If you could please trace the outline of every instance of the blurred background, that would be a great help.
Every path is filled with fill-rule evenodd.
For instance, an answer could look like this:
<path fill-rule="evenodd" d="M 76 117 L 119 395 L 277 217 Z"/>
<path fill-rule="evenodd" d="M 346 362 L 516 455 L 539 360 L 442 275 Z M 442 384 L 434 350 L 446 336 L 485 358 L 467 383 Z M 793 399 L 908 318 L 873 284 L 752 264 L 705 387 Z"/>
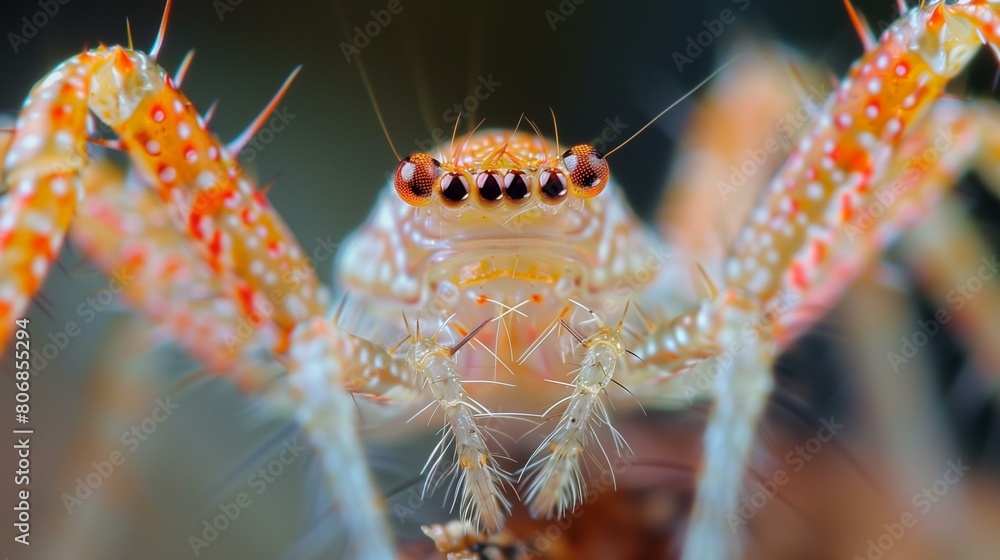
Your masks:
<path fill-rule="evenodd" d="M 1 551 L 11 558 L 331 558 L 339 553 L 336 522 L 310 456 L 273 467 L 280 450 L 300 435 L 284 414 L 270 410 L 226 381 L 189 377 L 198 367 L 175 349 L 153 344 L 142 321 L 115 303 L 103 310 L 32 379 L 32 547 L 11 546 L 10 447 L 5 445 L 0 500 Z M 619 142 L 733 56 L 734 46 L 749 38 L 779 41 L 839 77 L 862 49 L 840 1 L 714 0 L 695 2 L 510 1 L 486 2 L 400 0 L 403 10 L 358 48 L 388 129 L 400 153 L 422 150 L 451 135 L 453 105 L 462 104 L 488 127 L 514 127 L 522 113 L 551 135 L 550 107 L 556 114 L 562 143 L 590 142 L 613 122 L 626 125 Z M 197 51 L 182 90 L 202 109 L 219 100 L 212 126 L 225 141 L 240 133 L 296 65 L 305 66 L 281 105 L 289 124 L 253 155 L 247 166 L 262 182 L 278 179 L 269 196 L 308 251 L 327 236 L 339 240 L 360 224 L 395 163 L 359 71 L 359 55 L 346 60 L 343 47 L 388 4 L 382 0 L 269 2 L 261 0 L 175 0 L 160 63 L 172 71 L 191 47 Z M 771 522 L 761 521 L 747 539 L 763 544 L 782 532 L 788 514 L 843 546 L 791 548 L 783 558 L 862 557 L 920 486 L 902 489 L 903 502 L 884 497 L 893 479 L 892 452 L 873 430 L 876 385 L 863 379 L 892 372 L 884 356 L 900 344 L 893 329 L 871 361 L 862 331 L 848 327 L 884 320 L 864 315 L 876 309 L 897 315 L 905 334 L 940 308 L 896 250 L 885 259 L 889 287 L 852 296 L 782 358 L 778 368 L 786 402 L 767 418 L 775 457 L 816 432 L 821 418 L 845 418 L 854 455 L 840 448 L 821 457 Z M 959 558 L 947 552 L 981 537 L 975 528 L 1000 522 L 996 469 L 1000 464 L 1000 423 L 994 402 L 997 373 L 985 360 L 973 360 L 961 335 L 947 332 L 931 338 L 911 381 L 894 377 L 886 387 L 919 387 L 921 405 L 931 403 L 933 433 L 903 427 L 896 435 L 946 444 L 942 457 L 960 457 L 975 468 L 956 525 L 930 537 L 931 548 L 915 536 L 884 553 L 886 558 Z M 63 59 L 99 42 L 125 44 L 128 17 L 137 49 L 151 46 L 162 11 L 161 2 L 67 0 L 29 39 L 22 28 L 43 8 L 38 1 L 12 0 L 0 5 L 0 113 L 13 117 L 32 85 Z M 613 171 L 640 215 L 652 220 L 697 96 L 661 119 L 613 158 Z M 446 520 L 437 496 L 413 507 L 415 479 L 430 447 L 421 441 L 402 447 L 375 435 L 371 454 L 399 534 L 417 536 L 419 524 Z M 70 245 L 30 314 L 32 340 L 44 344 L 81 316 L 77 308 L 109 285 Z M 690 497 L 690 479 L 664 467 L 636 478 L 635 488 L 670 488 L 654 514 L 626 517 L 655 507 L 609 498 L 601 508 L 609 519 L 659 520 L 651 530 L 665 550 L 675 550 Z M 704 413 L 696 411 L 626 419 L 647 453 L 694 458 Z M 81 505 L 66 500 L 119 444 L 118 434 L 149 416 L 165 395 L 180 407 Z M 1000 239 L 1000 205 L 971 177 L 955 189 L 961 206 L 993 251 Z M 255 504 L 208 546 L 195 551 L 189 539 L 217 509 L 251 487 Z M 990 96 L 997 63 L 984 53 L 953 89 L 958 96 Z M 737 14 L 717 38 L 679 69 L 676 56 L 726 8 Z M 895 2 L 865 0 L 855 4 L 874 25 L 894 19 Z M 258 495 L 248 479 L 267 465 L 280 472 Z M 864 528 L 832 526 L 861 511 L 878 511 Z M 13 410 L 13 395 L 5 381 L 0 407 Z M 639 547 L 640 552 L 590 557 L 659 557 Z M 948 468 L 945 460 L 923 466 L 933 474 Z M 842 517 L 819 517 L 824 508 L 844 511 Z M 537 529 L 527 526 L 524 539 L 532 540 Z M 12 377 L 9 359 L 0 369 Z"/>

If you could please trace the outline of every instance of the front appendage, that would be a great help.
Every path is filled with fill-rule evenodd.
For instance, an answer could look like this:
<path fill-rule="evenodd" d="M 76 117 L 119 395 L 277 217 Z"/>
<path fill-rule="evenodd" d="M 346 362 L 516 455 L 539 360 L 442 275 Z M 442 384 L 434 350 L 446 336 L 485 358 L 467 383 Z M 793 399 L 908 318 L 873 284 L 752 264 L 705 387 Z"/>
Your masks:
<path fill-rule="evenodd" d="M 422 473 L 426 475 L 424 493 L 446 476 L 457 480 L 456 501 L 460 501 L 460 515 L 463 522 L 475 528 L 495 532 L 501 529 L 511 506 L 503 494 L 504 486 L 510 486 L 510 475 L 497 465 L 487 443 L 485 428 L 480 425 L 481 419 L 491 417 L 490 411 L 472 398 L 462 385 L 455 358 L 460 347 L 475 335 L 475 331 L 455 346 L 442 345 L 433 337 L 424 337 L 417 330 L 405 342 L 410 345 L 405 353 L 398 353 L 402 344 L 389 348 L 348 332 L 334 323 L 315 318 L 308 327 L 297 329 L 292 344 L 293 368 L 303 373 L 293 379 L 298 415 L 311 426 L 325 431 L 323 418 L 336 413 L 338 429 L 353 431 L 357 426 L 352 413 L 349 419 L 329 404 L 329 387 L 345 387 L 355 394 L 362 394 L 375 401 L 402 406 L 410 405 L 421 397 L 424 388 L 429 388 L 433 399 L 427 408 L 435 406 L 443 412 L 445 422 L 442 439 L 431 454 Z M 367 471 L 363 460 L 353 467 L 342 465 L 329 473 L 332 477 L 343 478 L 341 468 L 359 478 Z M 448 450 L 453 450 L 453 462 L 442 472 L 442 464 L 448 464 Z M 373 510 L 372 519 L 378 518 Z"/>
<path fill-rule="evenodd" d="M 565 404 L 565 409 L 560 416 L 556 427 L 543 441 L 529 460 L 524 472 L 529 473 L 526 498 L 533 517 L 561 517 L 582 503 L 587 493 L 580 467 L 588 446 L 596 444 L 605 458 L 614 479 L 613 466 L 599 439 L 596 429 L 603 424 L 611 431 L 617 453 L 628 446 L 613 426 L 603 401 L 603 395 L 613 379 L 617 364 L 625 354 L 625 340 L 621 322 L 616 328 L 602 326 L 598 332 L 579 342 L 586 352 L 581 366 L 574 374 L 572 394 L 553 405 L 542 415 L 547 418 L 553 410 Z"/>

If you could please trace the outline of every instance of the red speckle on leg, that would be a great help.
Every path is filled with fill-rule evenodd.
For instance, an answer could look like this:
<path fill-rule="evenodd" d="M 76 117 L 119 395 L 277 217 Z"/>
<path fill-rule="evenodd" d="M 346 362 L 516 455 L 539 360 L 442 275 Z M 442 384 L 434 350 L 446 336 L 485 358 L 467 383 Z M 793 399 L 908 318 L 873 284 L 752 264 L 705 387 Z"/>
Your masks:
<path fill-rule="evenodd" d="M 805 291 L 808 285 L 806 278 L 805 270 L 801 263 L 797 262 L 792 264 L 790 271 L 791 281 L 792 285 L 801 291 Z"/>

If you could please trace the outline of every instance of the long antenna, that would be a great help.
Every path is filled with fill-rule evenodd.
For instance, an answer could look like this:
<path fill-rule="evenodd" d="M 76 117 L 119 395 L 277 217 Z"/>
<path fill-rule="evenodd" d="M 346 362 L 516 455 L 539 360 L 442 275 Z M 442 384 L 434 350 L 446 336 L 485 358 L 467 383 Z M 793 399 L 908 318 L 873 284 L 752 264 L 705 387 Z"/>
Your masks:
<path fill-rule="evenodd" d="M 695 93 L 724 70 L 741 58 L 741 54 L 726 63 L 717 69 L 693 88 L 662 111 L 630 137 L 604 155 L 605 159 L 606 158 L 627 144 L 669 111 Z"/>
<path fill-rule="evenodd" d="M 556 154 L 560 156 L 562 155 L 560 144 L 558 129 L 557 121 L 555 113 L 553 108 L 549 107 L 553 122 L 555 138 L 557 150 L 556 149 Z"/>
<path fill-rule="evenodd" d="M 370 98 L 383 132 L 397 161 L 402 160 L 392 140 L 382 113 L 376 98 L 365 67 L 361 60 L 360 55 L 356 59 L 358 63 L 358 69 Z"/>

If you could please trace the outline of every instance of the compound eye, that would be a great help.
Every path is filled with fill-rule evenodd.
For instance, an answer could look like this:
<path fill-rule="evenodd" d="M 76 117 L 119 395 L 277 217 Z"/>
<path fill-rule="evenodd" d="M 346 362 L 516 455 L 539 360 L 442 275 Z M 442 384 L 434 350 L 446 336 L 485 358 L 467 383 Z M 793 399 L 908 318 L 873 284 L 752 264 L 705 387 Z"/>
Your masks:
<path fill-rule="evenodd" d="M 540 191 L 544 199 L 546 199 L 551 202 L 562 200 L 567 195 L 567 187 L 565 175 L 560 171 L 556 169 L 545 169 L 539 173 L 539 181 Z"/>
<path fill-rule="evenodd" d="M 477 184 L 479 197 L 484 201 L 493 202 L 500 200 L 503 195 L 503 190 L 501 187 L 501 179 L 498 173 L 491 171 L 479 173 L 476 180 Z"/>
<path fill-rule="evenodd" d="M 576 145 L 563 154 L 562 158 L 569 176 L 569 188 L 573 195 L 582 198 L 591 198 L 600 193 L 606 186 L 610 175 L 609 168 L 604 156 L 590 145 Z"/>
<path fill-rule="evenodd" d="M 515 170 L 510 170 L 504 177 L 504 191 L 508 198 L 514 201 L 521 201 L 527 198 L 530 194 L 528 184 L 528 180 L 525 173 Z"/>
<path fill-rule="evenodd" d="M 452 203 L 457 203 L 467 200 L 470 194 L 469 185 L 464 175 L 460 173 L 448 173 L 442 177 L 440 184 L 440 190 L 444 199 Z"/>
<path fill-rule="evenodd" d="M 413 206 L 425 206 L 430 202 L 435 179 L 441 172 L 440 163 L 430 156 L 422 153 L 415 153 L 401 160 L 396 169 L 394 179 L 394 186 L 399 197 L 407 203 Z"/>

